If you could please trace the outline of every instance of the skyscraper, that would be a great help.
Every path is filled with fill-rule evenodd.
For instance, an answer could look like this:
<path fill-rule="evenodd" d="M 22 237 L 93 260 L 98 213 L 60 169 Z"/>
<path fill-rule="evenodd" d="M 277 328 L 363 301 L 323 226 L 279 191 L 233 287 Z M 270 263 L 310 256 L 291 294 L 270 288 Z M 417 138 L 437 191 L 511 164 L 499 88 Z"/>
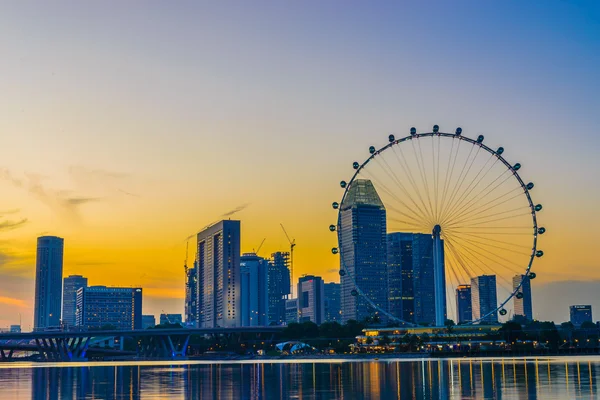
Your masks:
<path fill-rule="evenodd" d="M 325 305 L 325 322 L 336 322 L 341 323 L 341 287 L 339 283 L 330 282 L 324 285 Z"/>
<path fill-rule="evenodd" d="M 198 280 L 197 323 L 199 327 L 207 328 L 224 327 L 239 327 L 241 323 L 240 302 L 241 304 L 240 291 L 241 280 L 240 273 L 240 221 L 230 220 L 223 220 L 205 229 L 197 235 L 198 260 Z"/>
<path fill-rule="evenodd" d="M 63 324 L 69 327 L 76 325 L 76 310 L 77 290 L 82 287 L 87 287 L 87 278 L 80 275 L 72 275 L 64 278 L 63 289 L 63 297 L 62 318 Z"/>
<path fill-rule="evenodd" d="M 197 271 L 198 271 L 197 265 L 197 261 L 194 261 L 193 268 L 187 269 L 186 274 L 186 286 L 185 309 L 185 321 L 187 325 L 196 326 L 197 306 L 197 301 L 198 295 L 197 291 L 198 287 Z"/>
<path fill-rule="evenodd" d="M 482 275 L 471 279 L 472 311 L 472 317 L 474 321 L 483 318 L 481 322 L 494 323 L 498 323 L 498 316 L 496 311 L 491 312 L 497 308 L 496 275 Z M 490 315 L 486 316 L 488 313 L 492 313 Z"/>
<path fill-rule="evenodd" d="M 42 236 L 37 239 L 36 274 L 34 321 L 34 329 L 43 329 L 49 327 L 58 327 L 61 321 L 62 287 L 63 257 L 64 239 L 53 236 Z"/>
<path fill-rule="evenodd" d="M 407 322 L 435 325 L 436 315 L 433 246 L 434 241 L 431 234 L 408 233 L 396 232 L 387 234 L 387 253 L 389 296 L 389 309 L 391 314 Z M 447 313 L 445 291 L 442 295 L 443 313 Z M 445 275 L 442 279 L 445 288 Z M 442 268 L 444 254 L 442 249 Z"/>
<path fill-rule="evenodd" d="M 471 285 L 462 284 L 464 285 L 459 285 L 456 289 L 456 301 L 457 319 L 456 323 L 460 324 L 472 321 L 472 306 Z"/>
<path fill-rule="evenodd" d="M 378 312 L 369 303 L 366 298 L 383 310 L 388 310 L 388 289 L 386 233 L 386 210 L 371 181 L 364 179 L 357 179 L 351 185 L 343 202 L 340 207 L 341 221 L 340 233 L 341 245 L 341 254 L 340 261 L 342 270 L 347 272 L 341 278 L 342 319 L 344 323 L 349 320 L 363 320 Z M 358 288 L 364 295 L 357 293 Z"/>
<path fill-rule="evenodd" d="M 290 272 L 289 268 L 290 252 L 274 252 L 271 256 L 268 267 L 268 302 L 269 318 L 270 324 L 282 325 L 286 321 L 286 300 L 290 292 Z"/>
<path fill-rule="evenodd" d="M 525 317 L 527 320 L 532 321 L 533 319 L 532 305 L 531 288 L 531 282 L 529 278 L 525 275 L 515 275 L 512 280 L 513 286 L 513 290 L 517 289 L 522 280 L 522 284 L 517 294 L 513 297 L 514 305 L 514 315 L 517 316 L 517 315 Z"/>
<path fill-rule="evenodd" d="M 155 317 L 154 315 L 142 315 L 142 329 L 154 328 L 156 326 L 156 322 Z"/>
<path fill-rule="evenodd" d="M 307 275 L 299 278 L 297 287 L 298 299 L 298 307 L 299 321 L 302 322 L 311 321 L 318 325 L 324 322 L 325 312 L 324 289 L 324 283 L 321 277 L 311 275 Z"/>
<path fill-rule="evenodd" d="M 570 322 L 577 327 L 581 326 L 585 322 L 592 322 L 592 305 L 571 305 L 570 308 Z"/>
<path fill-rule="evenodd" d="M 268 307 L 269 303 L 268 290 L 268 261 L 254 253 L 245 253 L 240 257 L 241 279 L 241 287 L 240 291 L 241 297 L 241 326 L 269 326 L 269 316 Z"/>
<path fill-rule="evenodd" d="M 90 329 L 100 329 L 106 326 L 111 325 L 120 330 L 142 329 L 142 288 L 129 288 L 98 286 L 81 287 L 77 293 L 77 304 L 76 325 Z"/>

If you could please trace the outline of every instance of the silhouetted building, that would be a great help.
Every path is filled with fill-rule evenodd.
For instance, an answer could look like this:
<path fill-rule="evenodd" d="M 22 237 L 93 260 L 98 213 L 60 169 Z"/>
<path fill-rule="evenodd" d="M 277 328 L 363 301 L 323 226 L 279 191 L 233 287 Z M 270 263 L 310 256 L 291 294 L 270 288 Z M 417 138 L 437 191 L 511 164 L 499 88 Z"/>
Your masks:
<path fill-rule="evenodd" d="M 268 267 L 268 303 L 269 320 L 270 324 L 282 325 L 286 321 L 286 300 L 290 294 L 290 272 L 289 268 L 290 256 L 290 252 L 274 252 L 271 256 Z"/>
<path fill-rule="evenodd" d="M 496 275 L 483 275 L 471 278 L 472 311 L 472 317 L 474 321 L 482 319 L 481 322 L 494 323 L 498 323 L 497 306 Z"/>
<path fill-rule="evenodd" d="M 464 285 L 459 285 L 456 289 L 456 301 L 457 319 L 456 323 L 460 324 L 472 321 L 472 306 L 471 285 L 462 284 Z"/>
<path fill-rule="evenodd" d="M 241 327 L 241 319 L 240 306 L 241 302 L 240 289 L 241 284 L 240 263 L 240 221 L 230 220 L 224 220 L 207 228 L 198 234 L 198 272 L 198 299 L 197 303 L 198 311 L 197 323 L 199 327 L 207 328 L 224 327 Z"/>
<path fill-rule="evenodd" d="M 408 233 L 396 232 L 387 234 L 388 283 L 389 287 L 389 309 L 391 314 L 405 321 L 413 323 L 435 325 L 436 310 L 433 250 L 433 239 L 431 234 Z M 444 315 L 447 314 L 446 296 L 444 291 L 443 295 Z M 445 273 L 442 284 L 445 288 Z M 442 249 L 442 266 L 444 254 Z"/>
<path fill-rule="evenodd" d="M 151 328 L 156 326 L 156 320 L 154 315 L 142 315 L 142 329 L 146 329 Z"/>
<path fill-rule="evenodd" d="M 325 313 L 324 290 L 324 283 L 321 277 L 311 275 L 307 275 L 299 278 L 297 288 L 298 298 L 298 310 L 299 322 L 311 321 L 319 325 L 324 322 Z"/>
<path fill-rule="evenodd" d="M 161 313 L 159 317 L 159 321 L 160 325 L 170 324 L 174 324 L 183 325 L 182 314 L 173 314 Z"/>
<path fill-rule="evenodd" d="M 325 322 L 336 322 L 341 323 L 341 284 L 331 282 L 324 284 L 325 304 Z"/>
<path fill-rule="evenodd" d="M 21 325 L 10 325 L 10 333 L 21 333 Z"/>
<path fill-rule="evenodd" d="M 341 287 L 342 321 L 355 320 L 361 321 L 380 313 L 370 305 L 367 299 L 383 310 L 388 310 L 388 294 L 386 227 L 386 210 L 378 194 L 370 180 L 358 179 L 352 183 L 340 208 L 341 219 L 340 234 L 341 270 L 345 272 L 341 277 Z M 359 295 L 358 290 L 362 291 L 363 295 Z"/>
<path fill-rule="evenodd" d="M 289 299 L 285 300 L 285 324 L 295 323 L 299 322 L 299 318 L 298 299 L 294 298 L 295 299 Z"/>
<path fill-rule="evenodd" d="M 106 326 L 111 325 L 120 330 L 142 329 L 142 288 L 129 288 L 98 286 L 81 287 L 77 293 L 77 304 L 76 325 L 90 329 L 100 329 Z"/>
<path fill-rule="evenodd" d="M 514 316 L 522 316 L 531 322 L 533 319 L 532 303 L 531 286 L 531 282 L 529 278 L 525 275 L 517 275 L 513 277 L 513 290 L 516 290 L 520 283 L 521 285 L 519 290 L 513 298 L 514 304 Z"/>
<path fill-rule="evenodd" d="M 65 278 L 63 284 L 63 296 L 62 319 L 63 325 L 70 327 L 76 325 L 76 309 L 77 291 L 82 287 L 87 287 L 88 279 L 80 275 L 72 275 Z"/>
<path fill-rule="evenodd" d="M 42 236 L 37 239 L 35 294 L 34 325 L 34 329 L 41 329 L 60 326 L 61 318 L 62 291 L 63 255 L 64 243 L 64 239 L 53 236 Z"/>
<path fill-rule="evenodd" d="M 592 305 L 570 305 L 570 322 L 577 327 L 581 326 L 585 322 L 592 322 Z"/>
<path fill-rule="evenodd" d="M 193 268 L 187 269 L 186 274 L 186 287 L 185 310 L 185 321 L 187 325 L 196 326 L 197 306 L 198 294 L 197 263 L 195 260 Z"/>
<path fill-rule="evenodd" d="M 269 265 L 268 261 L 254 253 L 245 253 L 240 259 L 241 281 L 241 286 L 240 290 L 241 300 L 240 308 L 241 314 L 241 326 L 269 326 L 268 309 L 269 304 L 268 289 L 268 273 Z"/>

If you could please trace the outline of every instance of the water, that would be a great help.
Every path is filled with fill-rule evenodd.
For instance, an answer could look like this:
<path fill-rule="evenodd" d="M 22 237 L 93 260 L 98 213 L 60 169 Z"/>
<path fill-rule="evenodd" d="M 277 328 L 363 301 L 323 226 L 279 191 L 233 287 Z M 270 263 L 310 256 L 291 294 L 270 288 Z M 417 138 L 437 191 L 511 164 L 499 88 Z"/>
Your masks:
<path fill-rule="evenodd" d="M 487 398 L 494 399 L 550 399 L 599 398 L 597 378 L 600 371 L 600 357 L 578 358 L 503 359 L 407 360 L 352 361 L 330 360 L 317 362 L 301 360 L 279 362 L 175 363 L 133 363 L 28 364 L 0 364 L 0 399 L 33 399 L 37 400 L 58 399 L 295 399 L 455 399 Z"/>

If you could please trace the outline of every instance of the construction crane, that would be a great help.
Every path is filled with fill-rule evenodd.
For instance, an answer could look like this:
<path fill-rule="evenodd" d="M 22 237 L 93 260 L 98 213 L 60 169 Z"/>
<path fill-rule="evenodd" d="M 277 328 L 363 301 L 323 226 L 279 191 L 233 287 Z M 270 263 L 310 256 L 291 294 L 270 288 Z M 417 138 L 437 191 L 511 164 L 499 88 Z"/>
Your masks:
<path fill-rule="evenodd" d="M 186 253 L 184 263 L 184 269 L 187 277 L 188 267 L 188 257 L 189 241 L 189 237 L 188 240 L 186 242 Z"/>
<path fill-rule="evenodd" d="M 290 294 L 293 299 L 293 276 L 294 256 L 293 258 L 294 250 L 295 245 L 296 247 L 295 239 L 290 239 L 290 238 L 288 234 L 283 225 L 284 224 L 280 224 L 285 235 L 290 245 Z"/>
<path fill-rule="evenodd" d="M 256 251 L 253 251 L 253 254 L 254 252 L 257 256 L 258 254 L 258 253 L 262 247 L 266 239 L 265 237 L 261 242 Z"/>

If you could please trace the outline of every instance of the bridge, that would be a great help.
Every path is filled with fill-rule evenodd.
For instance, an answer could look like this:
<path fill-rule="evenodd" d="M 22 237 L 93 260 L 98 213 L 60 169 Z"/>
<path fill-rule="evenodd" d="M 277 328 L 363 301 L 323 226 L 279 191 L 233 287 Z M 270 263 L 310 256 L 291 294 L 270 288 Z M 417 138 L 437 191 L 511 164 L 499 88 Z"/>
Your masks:
<path fill-rule="evenodd" d="M 24 351 L 37 354 L 39 359 L 46 361 L 75 361 L 88 359 L 90 353 L 100 356 L 124 356 L 146 358 L 178 359 L 187 357 L 188 344 L 192 336 L 207 336 L 211 337 L 224 336 L 230 338 L 236 336 L 251 335 L 260 340 L 271 342 L 277 334 L 282 332 L 285 327 L 277 326 L 266 327 L 210 328 L 183 328 L 132 330 L 78 331 L 44 331 L 25 333 L 0 333 L 0 361 L 12 361 L 16 352 Z M 136 343 L 136 351 L 125 351 L 123 347 L 125 338 L 132 338 Z M 116 350 L 113 346 L 100 346 L 109 342 L 114 342 L 117 338 L 120 347 Z"/>

